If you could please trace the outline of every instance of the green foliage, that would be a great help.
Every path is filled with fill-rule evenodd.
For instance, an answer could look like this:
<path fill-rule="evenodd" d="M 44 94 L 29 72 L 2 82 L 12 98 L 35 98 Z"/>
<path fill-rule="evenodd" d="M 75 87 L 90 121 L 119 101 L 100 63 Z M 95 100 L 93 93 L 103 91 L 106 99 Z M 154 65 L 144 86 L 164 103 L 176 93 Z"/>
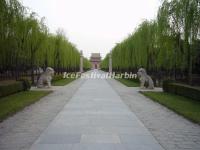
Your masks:
<path fill-rule="evenodd" d="M 101 69 L 107 71 L 108 71 L 109 65 L 109 54 L 107 54 L 105 58 L 103 60 L 100 65 L 101 65 Z"/>
<path fill-rule="evenodd" d="M 80 52 L 73 43 L 69 42 L 64 33 L 63 29 L 58 29 L 56 34 L 49 33 L 49 30 L 45 23 L 44 18 L 39 19 L 36 13 L 32 12 L 28 13 L 27 9 L 17 0 L 0 0 L 0 54 L 0 72 L 12 71 L 17 80 L 20 71 L 31 71 L 32 77 L 32 83 L 34 79 L 34 70 L 39 67 L 45 68 L 48 66 L 52 67 L 59 73 L 65 71 L 79 71 L 80 57 Z M 87 68 L 90 66 L 89 62 L 85 57 L 84 62 L 84 67 Z"/>
<path fill-rule="evenodd" d="M 191 78 L 194 67 L 199 61 L 199 56 L 200 52 L 197 45 L 200 45 L 200 38 L 199 34 L 200 30 L 200 0 L 170 0 L 164 0 L 162 5 L 159 10 L 156 19 L 152 21 L 147 21 L 142 22 L 136 30 L 125 39 L 121 42 L 117 44 L 112 50 L 113 70 L 122 72 L 127 71 L 134 71 L 141 67 L 147 68 L 147 71 L 152 71 L 156 72 L 159 70 L 163 70 L 169 73 L 169 74 L 173 73 L 176 79 L 176 72 L 178 71 L 183 73 L 187 72 L 188 78 Z M 102 62 L 101 66 L 104 70 L 108 70 L 109 59 L 107 55 Z"/>
<path fill-rule="evenodd" d="M 31 84 L 29 80 L 27 79 L 22 79 L 18 80 L 21 81 L 23 85 L 23 90 L 25 91 L 29 91 L 31 87 Z"/>
<path fill-rule="evenodd" d="M 187 98 L 180 96 L 179 96 L 172 94 L 161 92 L 142 92 L 142 94 L 161 104 L 174 111 L 190 120 L 195 122 L 199 124 L 200 124 L 200 102 Z"/>
<path fill-rule="evenodd" d="M 51 92 L 48 91 L 24 91 L 26 92 L 21 92 L 8 96 L 1 98 L 0 99 L 0 121 L 1 121 L 12 115 L 17 112 L 21 110 L 25 107 L 37 101 L 41 98 L 45 96 Z"/>
<path fill-rule="evenodd" d="M 63 75 L 54 75 L 52 81 L 53 82 L 63 79 Z"/>
<path fill-rule="evenodd" d="M 170 90 L 168 85 L 175 82 L 176 81 L 170 80 L 164 80 L 163 82 L 162 89 L 163 87 L 163 91 L 167 92 L 171 91 Z"/>
<path fill-rule="evenodd" d="M 29 80 L 25 79 L 20 79 L 19 81 L 4 83 L 6 84 L 1 84 L 0 87 L 0 97 L 2 97 L 13 94 L 19 92 L 23 91 L 27 91 L 30 90 L 31 86 L 31 84 Z"/>
<path fill-rule="evenodd" d="M 197 88 L 190 86 L 178 83 L 175 83 L 171 81 L 165 81 L 163 85 L 163 90 L 166 92 L 179 95 L 182 96 L 183 96 L 196 100 L 200 100 L 200 89 L 198 88 Z"/>
<path fill-rule="evenodd" d="M 86 58 L 84 56 L 83 61 L 83 65 L 84 71 L 86 71 L 90 69 L 91 69 L 91 65 L 90 61 Z"/>
<path fill-rule="evenodd" d="M 2 97 L 16 93 L 24 90 L 24 87 L 22 82 L 18 81 L 17 82 L 5 84 L 6 85 L 0 85 L 0 97 Z"/>

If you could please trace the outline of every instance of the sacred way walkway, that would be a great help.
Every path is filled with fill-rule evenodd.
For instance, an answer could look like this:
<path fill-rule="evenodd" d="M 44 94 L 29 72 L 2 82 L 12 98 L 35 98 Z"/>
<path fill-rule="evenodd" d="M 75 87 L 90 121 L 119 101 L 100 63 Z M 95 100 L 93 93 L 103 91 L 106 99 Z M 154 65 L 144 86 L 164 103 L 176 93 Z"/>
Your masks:
<path fill-rule="evenodd" d="M 200 141 L 200 127 L 190 122 L 168 110 L 162 106 L 151 101 L 138 93 L 138 88 L 127 88 L 113 79 L 78 79 L 70 84 L 59 88 L 54 92 L 40 101 L 25 109 L 21 112 L 6 120 L 0 124 L 0 150 L 162 150 L 167 149 L 171 150 L 180 149 L 199 149 Z M 180 136 L 181 144 L 177 141 L 173 141 L 176 135 Z M 167 137 L 170 132 L 171 138 Z M 164 120 L 161 116 L 165 116 L 165 120 Z M 104 72 L 96 71 L 98 73 L 102 73 Z M 171 145 L 171 147 L 167 147 L 167 145 Z M 174 131 L 172 129 L 174 125 Z M 181 134 L 183 131 L 184 135 Z"/>

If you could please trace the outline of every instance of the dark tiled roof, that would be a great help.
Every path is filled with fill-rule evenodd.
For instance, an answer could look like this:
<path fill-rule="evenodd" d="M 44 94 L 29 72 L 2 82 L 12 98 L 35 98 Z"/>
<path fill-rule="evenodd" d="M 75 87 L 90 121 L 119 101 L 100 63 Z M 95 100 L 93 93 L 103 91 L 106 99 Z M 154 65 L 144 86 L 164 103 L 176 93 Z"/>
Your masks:
<path fill-rule="evenodd" d="M 101 58 L 101 57 L 100 53 L 92 53 L 91 56 L 91 58 Z"/>

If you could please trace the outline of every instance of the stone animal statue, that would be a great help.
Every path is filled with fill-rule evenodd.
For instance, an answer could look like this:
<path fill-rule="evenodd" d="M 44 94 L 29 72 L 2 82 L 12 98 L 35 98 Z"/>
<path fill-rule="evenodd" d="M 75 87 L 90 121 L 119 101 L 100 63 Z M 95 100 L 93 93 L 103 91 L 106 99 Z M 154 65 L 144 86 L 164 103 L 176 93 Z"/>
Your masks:
<path fill-rule="evenodd" d="M 39 79 L 37 85 L 38 88 L 42 88 L 46 86 L 47 84 L 47 87 L 51 88 L 49 87 L 51 87 L 51 83 L 52 77 L 54 74 L 54 69 L 50 67 L 47 67 L 45 71 L 46 72 L 44 72 L 41 74 Z"/>
<path fill-rule="evenodd" d="M 154 84 L 152 78 L 148 75 L 147 74 L 145 69 L 144 68 L 140 68 L 137 73 L 138 77 L 140 81 L 140 88 L 143 89 L 146 87 L 148 89 L 154 89 Z"/>

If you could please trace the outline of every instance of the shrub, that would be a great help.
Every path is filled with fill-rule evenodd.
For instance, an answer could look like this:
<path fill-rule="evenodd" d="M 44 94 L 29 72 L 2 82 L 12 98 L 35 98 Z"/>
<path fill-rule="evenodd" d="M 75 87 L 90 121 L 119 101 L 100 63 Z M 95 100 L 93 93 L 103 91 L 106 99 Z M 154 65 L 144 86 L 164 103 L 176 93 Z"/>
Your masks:
<path fill-rule="evenodd" d="M 17 82 L 5 85 L 1 85 L 0 88 L 0 97 L 6 96 L 19 92 L 24 90 L 23 83 L 19 81 L 17 81 Z"/>
<path fill-rule="evenodd" d="M 171 80 L 166 80 L 164 81 L 163 82 L 163 89 L 165 92 L 169 92 L 170 88 L 169 87 L 170 85 L 168 84 L 173 83 L 175 82 Z"/>
<path fill-rule="evenodd" d="M 26 91 L 30 90 L 31 86 L 31 84 L 29 80 L 27 79 L 20 79 L 21 83 L 22 81 L 23 86 L 23 90 Z"/>
<path fill-rule="evenodd" d="M 170 93 L 175 94 L 186 97 L 196 100 L 200 100 L 200 89 L 187 85 L 173 82 L 174 81 L 164 81 L 163 84 L 163 90 L 166 92 Z"/>
<path fill-rule="evenodd" d="M 31 86 L 30 82 L 28 81 L 30 80 L 25 79 L 21 79 L 18 81 L 2 85 L 0 85 L 0 97 L 8 96 L 9 95 L 19 92 L 23 91 L 27 91 L 30 90 Z"/>

